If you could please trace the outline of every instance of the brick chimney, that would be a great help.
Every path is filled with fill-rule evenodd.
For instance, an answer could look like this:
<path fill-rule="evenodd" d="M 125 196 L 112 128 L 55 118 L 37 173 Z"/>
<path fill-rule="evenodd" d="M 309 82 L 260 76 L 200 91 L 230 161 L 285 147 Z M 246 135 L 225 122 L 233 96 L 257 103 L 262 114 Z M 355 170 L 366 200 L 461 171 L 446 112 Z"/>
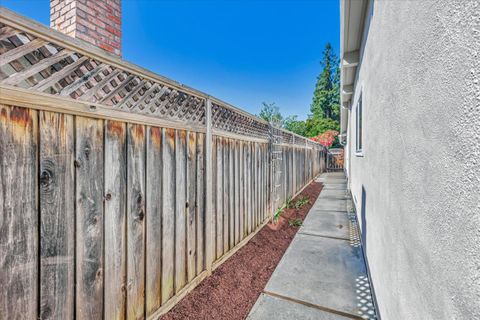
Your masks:
<path fill-rule="evenodd" d="M 121 0 L 50 0 L 50 27 L 73 37 L 84 40 L 116 55 L 121 56 Z"/>

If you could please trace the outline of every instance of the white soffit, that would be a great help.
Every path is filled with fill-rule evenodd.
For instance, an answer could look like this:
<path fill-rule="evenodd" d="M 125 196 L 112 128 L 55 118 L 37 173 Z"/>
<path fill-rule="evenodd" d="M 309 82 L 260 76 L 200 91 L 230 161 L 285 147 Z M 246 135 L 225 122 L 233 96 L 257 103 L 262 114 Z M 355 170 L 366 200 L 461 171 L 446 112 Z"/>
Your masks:
<path fill-rule="evenodd" d="M 362 40 L 366 8 L 369 0 L 341 0 L 340 6 L 341 24 L 341 50 L 341 90 L 342 94 L 341 98 L 343 103 L 349 101 L 353 93 L 356 70 L 360 61 L 360 48 Z"/>

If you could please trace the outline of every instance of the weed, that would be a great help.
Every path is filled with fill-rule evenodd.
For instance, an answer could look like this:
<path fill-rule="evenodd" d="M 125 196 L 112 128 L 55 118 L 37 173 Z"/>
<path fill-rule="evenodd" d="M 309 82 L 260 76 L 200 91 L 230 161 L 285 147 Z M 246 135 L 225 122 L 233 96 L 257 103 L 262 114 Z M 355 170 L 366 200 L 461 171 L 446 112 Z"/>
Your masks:
<path fill-rule="evenodd" d="M 289 226 L 293 226 L 298 227 L 302 226 L 303 222 L 301 219 L 290 219 L 289 222 Z"/>
<path fill-rule="evenodd" d="M 279 218 L 283 212 L 283 208 L 279 208 L 275 213 L 273 219 L 274 224 Z"/>
<path fill-rule="evenodd" d="M 298 200 L 296 202 L 294 205 L 295 209 L 299 209 L 305 205 L 309 203 L 309 198 L 304 196 L 302 197 Z"/>
<path fill-rule="evenodd" d="M 291 196 L 289 196 L 286 201 L 285 208 L 289 209 L 292 208 L 293 208 L 294 204 L 293 205 L 293 200 Z"/>

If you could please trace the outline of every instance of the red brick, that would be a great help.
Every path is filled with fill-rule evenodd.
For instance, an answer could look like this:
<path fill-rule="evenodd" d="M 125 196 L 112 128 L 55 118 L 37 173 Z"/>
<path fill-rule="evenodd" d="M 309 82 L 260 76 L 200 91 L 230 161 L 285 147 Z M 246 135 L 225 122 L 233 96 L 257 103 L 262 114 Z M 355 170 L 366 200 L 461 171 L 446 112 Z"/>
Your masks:
<path fill-rule="evenodd" d="M 63 15 L 67 13 L 71 8 L 71 6 L 69 5 L 64 6 L 60 11 L 60 14 Z"/>
<path fill-rule="evenodd" d="M 77 9 L 80 9 L 87 14 L 95 16 L 96 12 L 92 9 L 88 7 L 84 4 L 80 3 L 77 3 Z"/>
<path fill-rule="evenodd" d="M 76 26 L 72 24 L 70 25 L 64 29 L 65 31 L 65 33 L 69 34 L 69 35 L 74 33 L 76 30 Z"/>
<path fill-rule="evenodd" d="M 121 7 L 120 0 L 50 0 L 51 4 L 51 26 L 63 32 L 98 46 L 105 50 L 121 56 Z"/>
<path fill-rule="evenodd" d="M 51 7 L 52 10 L 52 7 L 55 12 L 57 11 L 61 11 L 62 7 L 63 9 L 65 5 L 62 1 L 62 3 L 60 3 L 55 6 Z"/>
<path fill-rule="evenodd" d="M 109 32 L 117 36 L 121 37 L 121 33 L 120 31 L 113 28 L 109 26 L 106 26 L 105 29 Z"/>
<path fill-rule="evenodd" d="M 87 28 L 92 30 L 96 30 L 97 26 L 91 23 L 87 20 L 80 18 L 78 18 L 77 21 L 77 23 L 80 23 L 87 27 Z"/>
<path fill-rule="evenodd" d="M 77 38 L 81 39 L 90 43 L 94 43 L 95 41 L 95 39 L 85 33 L 76 33 L 76 38 Z"/>
<path fill-rule="evenodd" d="M 93 24 L 94 24 L 100 28 L 103 29 L 107 28 L 106 27 L 105 23 L 104 23 L 97 18 L 96 17 L 88 16 L 87 15 L 87 20 Z"/>
<path fill-rule="evenodd" d="M 87 0 L 86 5 L 89 7 L 95 10 L 97 9 L 98 3 L 99 2 L 101 1 L 88 1 Z"/>
<path fill-rule="evenodd" d="M 104 36 L 108 38 L 112 36 L 111 35 L 106 29 L 98 28 L 96 29 L 98 30 L 96 30 L 99 34 Z"/>
<path fill-rule="evenodd" d="M 68 11 L 65 16 L 66 19 L 68 19 L 76 15 L 76 10 L 72 9 L 73 10 Z"/>
<path fill-rule="evenodd" d="M 121 24 L 121 22 L 120 18 L 110 14 L 106 17 L 111 20 L 118 24 Z"/>
<path fill-rule="evenodd" d="M 101 48 L 105 50 L 113 53 L 115 52 L 114 48 L 106 44 L 102 43 L 98 46 Z"/>
<path fill-rule="evenodd" d="M 51 14 L 51 21 L 53 21 L 59 18 L 60 16 L 60 12 L 53 12 L 55 13 Z"/>
<path fill-rule="evenodd" d="M 112 41 L 114 40 L 110 40 L 109 39 L 108 44 L 115 48 L 120 48 L 121 44 L 118 42 Z"/>
<path fill-rule="evenodd" d="M 79 8 L 77 8 L 76 11 L 77 16 L 82 18 L 85 19 L 86 19 L 87 15 L 87 13 L 81 9 Z"/>

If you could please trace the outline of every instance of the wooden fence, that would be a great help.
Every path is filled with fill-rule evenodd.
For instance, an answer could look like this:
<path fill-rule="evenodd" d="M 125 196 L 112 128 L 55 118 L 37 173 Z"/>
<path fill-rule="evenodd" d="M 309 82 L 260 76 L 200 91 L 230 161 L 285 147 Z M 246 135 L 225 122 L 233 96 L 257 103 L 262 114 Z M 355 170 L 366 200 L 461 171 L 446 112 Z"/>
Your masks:
<path fill-rule="evenodd" d="M 271 218 L 274 211 L 325 169 L 325 149 L 319 145 L 291 133 L 273 128 L 266 123 L 219 100 L 119 60 L 81 42 L 70 39 L 2 8 L 0 12 L 0 183 L 0 319 L 7 319 L 155 319 L 168 310 L 246 242 Z M 274 148 L 282 152 L 274 167 L 272 162 Z M 281 139 L 272 139 L 272 131 L 281 132 Z"/>

